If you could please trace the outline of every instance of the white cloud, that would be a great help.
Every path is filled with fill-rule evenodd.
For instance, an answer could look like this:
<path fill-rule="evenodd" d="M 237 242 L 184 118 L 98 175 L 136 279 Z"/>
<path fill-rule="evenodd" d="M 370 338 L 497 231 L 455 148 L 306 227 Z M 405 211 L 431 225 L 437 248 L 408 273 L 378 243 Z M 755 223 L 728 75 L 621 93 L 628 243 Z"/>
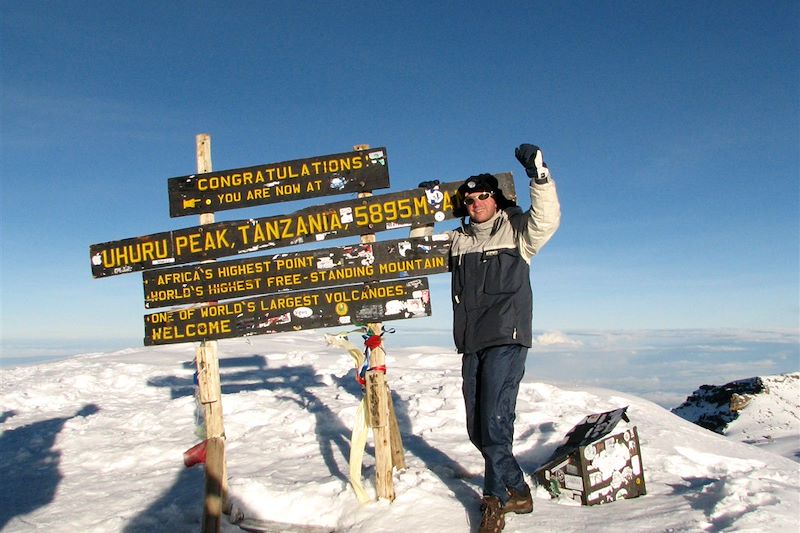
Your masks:
<path fill-rule="evenodd" d="M 559 331 L 550 331 L 536 337 L 535 340 L 538 345 L 547 346 L 559 345 L 574 346 L 581 346 L 584 344 L 580 341 L 569 338 L 566 334 Z"/>

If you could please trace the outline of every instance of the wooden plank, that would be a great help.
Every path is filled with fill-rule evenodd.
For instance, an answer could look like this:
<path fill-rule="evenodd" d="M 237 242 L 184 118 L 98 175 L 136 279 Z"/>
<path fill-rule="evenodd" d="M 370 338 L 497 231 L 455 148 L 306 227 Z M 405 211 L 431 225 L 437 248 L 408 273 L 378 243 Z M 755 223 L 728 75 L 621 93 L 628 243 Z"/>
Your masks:
<path fill-rule="evenodd" d="M 401 192 L 355 199 L 305 209 L 292 214 L 237 221 L 228 221 L 98 244 L 90 246 L 90 259 L 93 277 L 102 277 L 232 256 L 255 251 L 406 227 L 421 226 L 451 218 L 456 199 L 454 194 L 461 182 L 454 182 L 429 189 L 417 188 Z M 503 184 L 503 191 L 513 191 L 513 180 L 510 173 L 496 175 Z"/>
<path fill-rule="evenodd" d="M 406 279 L 285 293 L 162 312 L 145 315 L 145 345 L 155 345 L 198 341 L 326 327 L 429 316 L 431 312 L 429 287 L 426 278 Z"/>
<path fill-rule="evenodd" d="M 395 495 L 392 473 L 393 462 L 392 451 L 390 410 L 389 405 L 390 399 L 385 367 L 386 363 L 385 354 L 382 344 L 371 349 L 369 357 L 370 368 L 366 372 L 366 406 L 369 412 L 369 422 L 373 432 L 375 449 L 375 474 L 376 492 L 379 499 L 394 501 Z M 368 334 L 379 335 L 382 330 L 382 323 L 372 323 L 367 325 Z"/>
<path fill-rule="evenodd" d="M 388 387 L 385 374 L 385 353 L 380 342 L 379 346 L 372 348 L 369 354 L 369 367 L 365 374 L 366 381 L 365 400 L 368 413 L 367 418 L 373 433 L 375 448 L 375 460 L 376 491 L 379 499 L 387 499 L 392 502 L 395 496 L 393 485 L 389 432 L 387 399 Z M 380 335 L 383 330 L 383 325 L 380 321 L 367 324 L 367 334 Z M 360 240 L 363 245 L 370 245 L 377 242 L 377 238 L 374 232 L 361 234 Z M 359 198 L 372 197 L 371 191 L 359 194 Z"/>
<path fill-rule="evenodd" d="M 388 159 L 386 147 L 349 152 L 220 171 L 170 178 L 168 184 L 170 216 L 174 217 L 269 204 L 309 198 L 387 188 L 389 184 Z"/>
<path fill-rule="evenodd" d="M 205 494 L 202 533 L 218 533 L 221 529 L 221 521 L 224 493 L 224 485 L 225 443 L 224 438 L 218 437 L 209 438 L 206 451 L 205 474 Z"/>
<path fill-rule="evenodd" d="M 211 137 L 207 134 L 200 134 L 196 136 L 196 157 L 198 174 L 205 175 L 212 172 L 211 145 Z M 211 224 L 215 221 L 215 217 L 213 208 L 199 212 L 199 221 L 201 225 Z"/>
<path fill-rule="evenodd" d="M 206 482 L 204 526 L 215 527 L 214 531 L 220 531 L 220 511 L 224 512 L 227 506 L 227 470 L 224 452 L 224 427 L 221 398 L 221 385 L 216 341 L 202 341 L 197 348 L 195 358 L 198 380 L 198 395 L 201 402 L 204 415 L 204 425 L 211 449 L 207 450 L 206 467 Z M 198 173 L 212 172 L 211 148 L 211 137 L 207 134 L 197 134 L 196 139 L 196 160 Z M 214 223 L 216 215 L 212 212 L 199 214 L 200 226 Z"/>
<path fill-rule="evenodd" d="M 391 391 L 387 381 L 386 386 L 386 391 L 389 413 L 390 433 L 391 455 L 392 459 L 391 462 L 393 467 L 399 471 L 405 470 L 406 466 L 404 455 L 404 448 L 398 422 L 395 413 Z"/>
<path fill-rule="evenodd" d="M 351 283 L 430 275 L 447 272 L 450 242 L 446 233 L 428 238 L 404 239 L 278 254 L 142 272 L 145 308 L 155 308 L 236 298 L 294 290 L 333 286 Z"/>
<path fill-rule="evenodd" d="M 393 465 L 391 449 L 391 427 L 388 400 L 389 392 L 385 373 L 381 371 L 368 371 L 366 373 L 366 393 L 367 405 L 370 412 L 370 422 L 373 432 L 375 444 L 375 472 L 376 492 L 379 499 L 393 501 L 395 497 L 392 469 Z M 374 348 L 371 354 L 371 363 L 376 366 L 385 366 L 385 355 L 382 348 Z"/>

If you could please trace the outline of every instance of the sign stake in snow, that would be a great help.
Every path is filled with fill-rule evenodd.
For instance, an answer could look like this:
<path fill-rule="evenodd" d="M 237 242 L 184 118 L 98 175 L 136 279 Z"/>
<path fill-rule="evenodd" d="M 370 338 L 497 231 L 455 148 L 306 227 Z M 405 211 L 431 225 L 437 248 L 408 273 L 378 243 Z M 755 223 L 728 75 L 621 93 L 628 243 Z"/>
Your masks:
<path fill-rule="evenodd" d="M 205 464 L 205 485 L 203 527 L 203 533 L 216 533 L 220 531 L 222 512 L 229 507 L 227 500 L 227 471 L 225 455 L 225 446 L 221 396 L 221 384 L 216 340 L 202 341 L 196 351 L 195 361 L 198 380 L 199 398 L 203 408 L 206 436 L 208 446 Z M 199 173 L 210 172 L 212 168 L 211 155 L 211 140 L 209 134 L 198 134 L 196 138 L 196 147 L 197 169 Z M 213 224 L 214 220 L 214 213 L 204 213 L 199 216 L 201 225 Z"/>
<path fill-rule="evenodd" d="M 369 411 L 368 419 L 373 430 L 376 462 L 375 466 L 376 488 L 378 498 L 393 501 L 395 497 L 392 472 L 393 465 L 392 446 L 393 442 L 400 456 L 403 457 L 402 442 L 398 432 L 393 439 L 392 430 L 399 428 L 394 416 L 394 410 L 390 406 L 392 400 L 388 383 L 386 379 L 385 354 L 382 339 L 383 323 L 372 323 L 367 325 L 367 334 L 369 338 L 375 339 L 370 350 L 370 365 L 366 373 L 366 398 Z M 374 243 L 376 239 L 375 234 L 366 234 L 361 236 L 362 244 Z M 371 191 L 359 194 L 359 198 L 371 196 Z M 369 148 L 367 145 L 355 146 L 353 150 Z M 406 466 L 402 459 L 402 469 Z"/>

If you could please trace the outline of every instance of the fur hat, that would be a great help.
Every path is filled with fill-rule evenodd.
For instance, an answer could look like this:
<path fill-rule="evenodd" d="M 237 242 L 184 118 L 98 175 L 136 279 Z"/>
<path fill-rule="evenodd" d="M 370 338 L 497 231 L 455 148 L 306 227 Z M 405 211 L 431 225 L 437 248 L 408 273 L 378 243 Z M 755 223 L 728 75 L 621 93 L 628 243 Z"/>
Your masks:
<path fill-rule="evenodd" d="M 471 176 L 457 189 L 453 204 L 454 206 L 453 215 L 457 217 L 463 217 L 468 216 L 467 210 L 463 203 L 464 196 L 474 192 L 492 192 L 499 211 L 510 207 L 517 206 L 515 202 L 505 197 L 499 186 L 497 178 L 494 175 L 487 173 L 477 175 Z"/>

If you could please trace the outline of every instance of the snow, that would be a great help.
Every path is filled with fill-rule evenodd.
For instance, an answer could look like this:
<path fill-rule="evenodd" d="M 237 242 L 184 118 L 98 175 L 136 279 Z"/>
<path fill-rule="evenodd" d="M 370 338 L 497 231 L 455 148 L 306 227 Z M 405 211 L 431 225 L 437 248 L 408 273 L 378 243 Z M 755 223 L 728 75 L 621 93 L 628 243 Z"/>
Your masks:
<path fill-rule="evenodd" d="M 219 345 L 232 519 L 263 520 L 273 531 L 346 532 L 475 531 L 480 520 L 478 508 L 483 467 L 481 457 L 467 440 L 461 396 L 460 357 L 451 351 L 430 345 L 393 349 L 390 335 L 386 342 L 388 374 L 406 454 L 407 469 L 394 475 L 396 501 L 359 504 L 347 480 L 352 423 L 361 395 L 347 352 L 325 344 L 322 333 L 314 331 L 221 341 Z M 183 467 L 182 453 L 198 442 L 193 382 L 194 345 L 175 345 L 80 355 L 60 362 L 3 369 L 0 378 L 0 473 L 7 489 L 0 495 L 0 528 L 4 531 L 199 531 L 202 512 L 203 469 Z M 650 401 L 606 389 L 574 389 L 539 381 L 524 381 L 518 397 L 515 452 L 529 476 L 548 459 L 566 433 L 587 415 L 627 406 L 630 424 L 620 423 L 612 434 L 636 425 L 641 443 L 647 496 L 590 507 L 551 498 L 542 487 L 536 490 L 534 514 L 507 516 L 506 531 L 797 531 L 800 477 L 796 455 L 799 448 L 797 396 L 788 398 L 789 410 L 760 397 L 747 409 L 771 415 L 760 427 L 733 423 L 726 437 L 698 427 Z M 374 495 L 374 453 L 370 437 L 362 474 L 367 493 Z M 772 431 L 782 446 L 765 448 L 738 441 L 757 441 Z M 225 520 L 224 532 L 242 530 Z"/>
<path fill-rule="evenodd" d="M 764 448 L 785 456 L 800 461 L 800 388 L 800 372 L 777 376 L 768 376 L 761 379 L 767 392 L 763 394 L 754 395 L 746 406 L 739 412 L 739 416 L 729 424 L 723 435 Z"/>
<path fill-rule="evenodd" d="M 720 386 L 704 384 L 679 406 L 670 411 L 678 416 L 736 440 L 761 447 L 795 460 L 800 460 L 800 371 L 774 376 L 756 377 L 734 381 Z"/>

